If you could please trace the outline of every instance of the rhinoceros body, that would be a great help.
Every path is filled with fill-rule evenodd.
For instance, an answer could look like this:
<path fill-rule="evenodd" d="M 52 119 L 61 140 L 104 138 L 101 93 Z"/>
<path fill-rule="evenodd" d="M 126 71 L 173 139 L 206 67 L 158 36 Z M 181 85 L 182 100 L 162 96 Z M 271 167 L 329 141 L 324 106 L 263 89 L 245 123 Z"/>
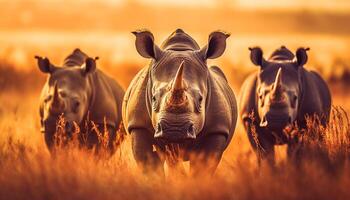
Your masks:
<path fill-rule="evenodd" d="M 90 58 L 84 53 L 77 49 L 65 59 L 62 67 L 57 67 L 51 64 L 47 58 L 42 58 L 38 57 L 39 68 L 45 73 L 50 73 L 42 91 L 40 101 L 40 114 L 42 131 L 45 135 L 45 141 L 50 149 L 53 145 L 57 119 L 62 113 L 66 122 L 65 129 L 68 135 L 72 132 L 74 127 L 73 122 L 77 123 L 80 127 L 81 132 L 88 132 L 86 144 L 90 147 L 98 145 L 98 141 L 96 131 L 91 130 L 92 126 L 91 121 L 98 125 L 98 130 L 103 132 L 106 124 L 109 134 L 109 145 L 112 150 L 113 143 L 116 137 L 116 132 L 121 122 L 121 109 L 124 92 L 122 88 L 115 80 L 108 76 L 98 69 L 96 69 L 96 64 L 94 59 Z M 86 128 L 86 121 L 88 125 Z"/>
<path fill-rule="evenodd" d="M 212 47 L 203 47 L 213 51 L 212 55 L 208 54 L 203 55 L 195 41 L 179 28 L 164 42 L 161 48 L 153 44 L 147 53 L 145 47 L 139 44 L 145 41 L 153 41 L 153 37 L 149 31 L 136 32 L 136 46 L 141 56 L 153 58 L 151 64 L 143 69 L 135 76 L 126 92 L 123 104 L 123 121 L 126 131 L 132 135 L 134 156 L 137 162 L 145 167 L 162 168 L 163 160 L 157 155 L 164 152 L 167 145 L 179 144 L 181 151 L 185 152 L 181 159 L 190 160 L 192 172 L 201 171 L 214 171 L 224 151 L 231 140 L 236 126 L 237 112 L 235 97 L 222 71 L 217 66 L 207 67 L 205 60 L 209 58 L 214 58 L 221 55 L 225 47 L 218 50 Z M 200 168 L 198 162 L 204 161 L 195 156 L 191 157 L 191 153 L 205 155 L 202 157 L 215 157 L 214 165 Z M 211 35 L 221 42 L 216 45 L 223 45 L 227 35 L 217 32 Z M 153 145 L 157 148 L 154 152 Z"/>
<path fill-rule="evenodd" d="M 251 58 L 253 63 L 260 66 L 260 70 L 252 74 L 246 79 L 241 88 L 240 97 L 239 112 L 250 141 L 254 149 L 258 151 L 263 158 L 267 158 L 270 162 L 274 162 L 274 145 L 281 144 L 288 144 L 288 152 L 290 155 L 293 151 L 293 142 L 287 135 L 283 134 L 283 129 L 287 126 L 296 123 L 300 129 L 306 128 L 306 116 L 317 116 L 320 120 L 322 125 L 326 125 L 329 118 L 331 107 L 331 95 L 326 83 L 316 72 L 306 70 L 303 66 L 307 60 L 306 49 L 301 48 L 296 52 L 296 56 L 283 46 L 274 52 L 268 60 L 264 60 L 261 49 L 257 48 L 251 49 Z"/>

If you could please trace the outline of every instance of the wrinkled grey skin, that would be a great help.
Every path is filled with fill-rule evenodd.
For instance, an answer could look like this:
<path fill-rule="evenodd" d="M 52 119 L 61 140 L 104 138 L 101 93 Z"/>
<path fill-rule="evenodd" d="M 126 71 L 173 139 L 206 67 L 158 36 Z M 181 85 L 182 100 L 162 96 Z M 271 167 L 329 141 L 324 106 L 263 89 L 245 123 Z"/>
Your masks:
<path fill-rule="evenodd" d="M 55 130 L 58 117 L 62 114 L 66 121 L 65 130 L 69 137 L 74 131 L 74 122 L 78 124 L 82 132 L 91 131 L 88 135 L 87 144 L 90 148 L 98 144 L 97 133 L 91 130 L 91 123 L 88 122 L 88 130 L 85 130 L 85 123 L 88 119 L 98 125 L 101 132 L 104 128 L 104 121 L 105 119 L 110 136 L 109 146 L 112 153 L 114 151 L 113 146 L 116 136 L 116 132 L 121 122 L 121 111 L 122 99 L 124 95 L 124 91 L 116 81 L 106 75 L 96 67 L 95 59 L 89 57 L 79 49 L 75 49 L 64 61 L 62 67 L 57 67 L 50 63 L 49 59 L 36 56 L 39 68 L 43 73 L 48 73 L 48 78 L 42 90 L 40 101 L 41 130 L 44 134 L 47 146 L 51 150 L 53 146 Z"/>
<path fill-rule="evenodd" d="M 174 144 L 179 144 L 181 150 L 185 152 L 181 159 L 190 160 L 191 172 L 195 174 L 205 171 L 210 173 L 214 172 L 221 158 L 223 152 L 231 141 L 237 120 L 237 107 L 235 97 L 222 71 L 217 66 L 207 67 L 206 59 L 213 59 L 222 55 L 226 46 L 226 39 L 229 35 L 222 32 L 214 32 L 210 34 L 208 44 L 201 49 L 195 41 L 181 29 L 177 29 L 164 42 L 161 48 L 156 45 L 151 32 L 144 30 L 134 32 L 136 39 L 136 48 L 141 56 L 152 59 L 150 65 L 142 69 L 135 77 L 127 90 L 123 104 L 123 122 L 128 133 L 132 134 L 132 145 L 134 157 L 139 165 L 146 171 L 158 169 L 163 171 L 164 159 L 161 159 L 157 153 L 164 152 L 165 145 Z M 213 157 L 215 161 L 203 167 L 199 165 Z M 204 156 L 188 156 L 193 153 L 195 155 L 201 154 Z M 156 151 L 152 150 L 154 144 Z"/>
<path fill-rule="evenodd" d="M 306 128 L 306 122 L 305 117 L 317 115 L 321 120 L 322 125 L 326 125 L 329 119 L 331 104 L 331 97 L 330 92 L 324 80 L 315 72 L 306 70 L 303 66 L 307 61 L 307 49 L 301 48 L 297 50 L 295 55 L 289 50 L 283 46 L 273 53 L 268 60 L 264 60 L 262 51 L 259 47 L 251 48 L 251 61 L 256 65 L 260 67 L 259 71 L 252 74 L 246 79 L 241 89 L 240 96 L 240 115 L 252 146 L 257 152 L 261 159 L 266 159 L 272 164 L 274 163 L 274 145 L 283 144 L 288 144 L 288 153 L 290 157 L 294 152 L 294 141 L 282 131 L 287 126 L 296 123 L 300 129 Z M 257 134 L 257 139 L 261 148 L 259 148 L 253 137 L 253 128 Z M 253 113 L 253 119 L 249 116 Z"/>

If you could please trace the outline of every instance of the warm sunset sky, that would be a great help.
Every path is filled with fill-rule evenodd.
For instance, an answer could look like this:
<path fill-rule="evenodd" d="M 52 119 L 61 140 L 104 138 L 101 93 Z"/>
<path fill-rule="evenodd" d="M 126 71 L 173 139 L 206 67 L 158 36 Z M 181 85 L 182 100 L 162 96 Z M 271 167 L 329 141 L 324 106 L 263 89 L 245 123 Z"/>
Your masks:
<path fill-rule="evenodd" d="M 350 18 L 350 0 L 0 0 L 0 59 L 3 53 L 7 58 L 14 54 L 15 59 L 10 59 L 23 64 L 32 62 L 32 55 L 39 53 L 60 59 L 73 48 L 78 46 L 96 54 L 103 55 L 114 61 L 142 59 L 135 53 L 134 44 L 134 38 L 130 31 L 140 28 L 149 28 L 155 35 L 156 39 L 159 43 L 178 27 L 183 28 L 202 44 L 207 41 L 207 36 L 211 31 L 219 29 L 232 33 L 230 48 L 228 50 L 229 59 L 237 62 L 246 62 L 247 46 L 257 45 L 264 46 L 267 52 L 272 50 L 281 44 L 288 45 L 293 48 L 306 45 L 318 50 L 317 56 L 321 57 L 324 64 L 326 55 L 341 54 L 350 47 L 350 27 L 348 26 Z M 332 62 L 333 56 L 326 60 Z"/>
<path fill-rule="evenodd" d="M 273 9 L 299 9 L 322 10 L 345 11 L 350 11 L 350 0 L 104 0 L 113 4 L 118 4 L 132 1 L 142 3 L 148 4 L 163 5 L 186 6 L 204 6 L 208 7 L 215 6 L 223 6 L 221 5 L 230 6 L 235 6 L 243 8 L 252 9 L 266 9 L 264 8 Z M 91 0 L 89 1 L 95 1 Z"/>
<path fill-rule="evenodd" d="M 73 0 L 78 3 L 79 1 L 83 3 L 97 1 L 99 2 L 104 1 L 108 3 L 116 5 L 126 3 L 134 2 L 138 3 L 155 5 L 160 6 L 164 5 L 171 6 L 202 6 L 206 7 L 219 6 L 223 6 L 227 7 L 229 6 L 250 9 L 304 9 L 315 10 L 338 11 L 346 12 L 350 11 L 350 0 Z M 55 1 L 67 1 L 65 0 L 12 0 L 12 2 L 16 2 L 43 1 L 47 3 Z M 0 0 L 0 4 L 9 1 L 7 0 Z"/>

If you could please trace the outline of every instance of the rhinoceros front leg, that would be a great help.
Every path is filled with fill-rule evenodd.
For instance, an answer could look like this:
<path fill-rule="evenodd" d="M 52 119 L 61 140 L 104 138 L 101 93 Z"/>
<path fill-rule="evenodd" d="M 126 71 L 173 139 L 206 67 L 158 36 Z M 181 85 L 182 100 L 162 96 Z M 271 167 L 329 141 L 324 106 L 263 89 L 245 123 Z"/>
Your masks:
<path fill-rule="evenodd" d="M 250 140 L 251 145 L 257 156 L 258 163 L 259 167 L 262 163 L 262 161 L 267 161 L 267 162 L 270 166 L 274 166 L 275 164 L 275 157 L 274 144 L 272 140 L 269 135 L 265 134 L 257 127 L 251 122 L 247 119 L 244 123 L 244 126 L 246 130 L 248 136 L 249 142 Z"/>
<path fill-rule="evenodd" d="M 163 163 L 158 155 L 154 150 L 153 152 L 153 139 L 152 134 L 148 131 L 144 129 L 134 129 L 131 131 L 132 143 L 132 147 L 133 155 L 136 161 L 138 166 L 142 169 L 143 173 L 150 174 L 154 173 L 159 175 L 164 176 L 164 174 Z"/>
<path fill-rule="evenodd" d="M 194 152 L 194 154 L 190 155 L 190 171 L 191 175 L 195 176 L 204 175 L 213 175 L 222 157 L 223 152 L 225 149 L 227 140 L 226 136 L 225 136 L 221 134 L 211 134 L 207 136 L 206 136 L 200 141 L 199 142 Z"/>

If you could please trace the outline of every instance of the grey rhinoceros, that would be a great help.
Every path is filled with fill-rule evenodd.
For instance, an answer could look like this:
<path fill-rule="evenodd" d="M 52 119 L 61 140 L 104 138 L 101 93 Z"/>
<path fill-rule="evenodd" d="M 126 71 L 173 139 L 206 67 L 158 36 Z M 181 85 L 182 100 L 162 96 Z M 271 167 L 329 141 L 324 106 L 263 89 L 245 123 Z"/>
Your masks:
<path fill-rule="evenodd" d="M 89 57 L 79 49 L 75 49 L 64 61 L 62 67 L 57 67 L 50 63 L 49 59 L 36 56 L 38 62 L 38 66 L 41 71 L 48 74 L 47 80 L 42 90 L 40 102 L 41 131 L 44 133 L 45 141 L 51 151 L 54 143 L 54 138 L 56 131 L 56 126 L 59 116 L 63 114 L 65 121 L 65 131 L 68 137 L 75 131 L 74 123 L 78 124 L 81 131 L 88 133 L 85 139 L 85 144 L 90 148 L 99 145 L 96 128 L 93 132 L 90 121 L 94 122 L 97 126 L 99 131 L 103 132 L 106 125 L 109 135 L 109 140 L 107 144 L 112 153 L 114 150 L 114 142 L 116 138 L 116 133 L 121 122 L 121 108 L 124 91 L 118 83 L 98 69 L 96 69 L 96 63 L 95 59 Z M 84 123 L 87 122 L 87 127 Z"/>
<path fill-rule="evenodd" d="M 152 59 L 149 65 L 145 67 L 135 76 L 126 92 L 123 104 L 123 122 L 127 132 L 132 135 L 132 144 L 133 154 L 139 166 L 146 172 L 157 170 L 163 171 L 163 165 L 167 156 L 165 152 L 168 145 L 171 150 L 177 149 L 172 147 L 177 146 L 178 152 L 183 152 L 178 155 L 180 160 L 190 160 L 190 174 L 198 174 L 202 172 L 214 173 L 224 151 L 232 139 L 237 119 L 237 107 L 235 97 L 222 71 L 216 66 L 208 67 L 206 61 L 221 56 L 226 48 L 226 40 L 229 34 L 219 31 L 210 33 L 208 44 L 201 49 L 195 40 L 182 30 L 177 28 L 163 43 L 160 48 L 155 44 L 153 34 L 145 29 L 133 32 L 136 37 L 136 49 L 141 56 Z"/>
<path fill-rule="evenodd" d="M 239 112 L 249 139 L 252 146 L 262 159 L 266 159 L 270 164 L 274 164 L 274 146 L 280 144 L 288 144 L 288 149 L 287 151 L 290 157 L 295 150 L 294 140 L 284 131 L 287 126 L 297 124 L 298 130 L 306 128 L 306 117 L 318 116 L 322 125 L 326 125 L 329 119 L 331 107 L 331 95 L 326 83 L 316 72 L 307 70 L 303 67 L 308 60 L 307 51 L 310 48 L 299 48 L 294 55 L 294 54 L 284 46 L 274 51 L 267 61 L 263 57 L 263 52 L 260 47 L 250 48 L 251 53 L 250 57 L 252 62 L 261 68 L 252 74 L 245 80 L 240 93 Z"/>

